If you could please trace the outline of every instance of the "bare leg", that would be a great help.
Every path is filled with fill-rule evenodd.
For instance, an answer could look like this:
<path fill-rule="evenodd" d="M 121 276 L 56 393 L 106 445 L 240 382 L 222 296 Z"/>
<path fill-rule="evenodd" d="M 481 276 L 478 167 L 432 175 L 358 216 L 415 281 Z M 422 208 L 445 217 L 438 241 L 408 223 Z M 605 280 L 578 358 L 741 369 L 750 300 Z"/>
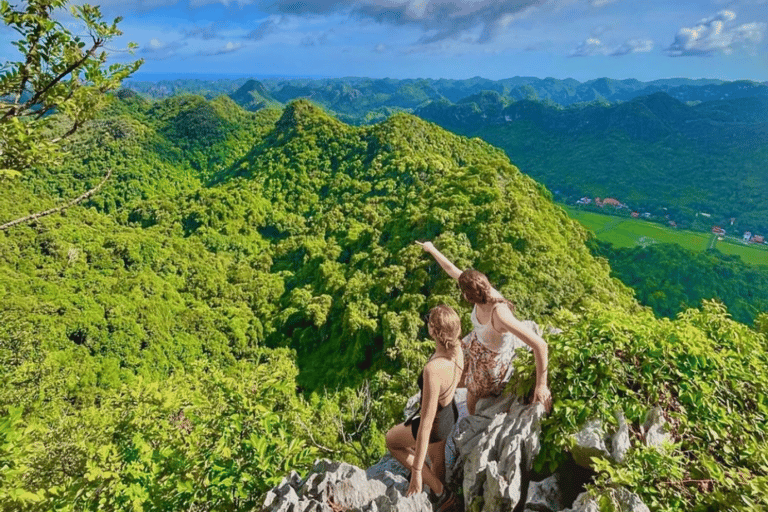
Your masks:
<path fill-rule="evenodd" d="M 467 389 L 466 402 L 468 411 L 470 415 L 475 415 L 475 409 L 478 398 L 477 396 Z"/>
<path fill-rule="evenodd" d="M 445 450 L 446 440 L 440 442 L 434 443 L 428 445 L 428 454 L 431 462 L 432 470 L 435 475 L 441 482 L 445 482 Z M 439 495 L 442 491 L 442 487 L 438 492 L 438 490 L 429 486 L 436 491 Z"/>
<path fill-rule="evenodd" d="M 402 465 L 408 469 L 413 469 L 413 465 L 415 453 L 415 446 L 416 440 L 414 439 L 410 428 L 401 423 L 390 429 L 386 435 L 386 444 L 390 452 Z M 422 468 L 422 482 L 427 485 L 435 492 L 439 494 L 443 492 L 443 484 L 430 467 L 425 463 Z"/>

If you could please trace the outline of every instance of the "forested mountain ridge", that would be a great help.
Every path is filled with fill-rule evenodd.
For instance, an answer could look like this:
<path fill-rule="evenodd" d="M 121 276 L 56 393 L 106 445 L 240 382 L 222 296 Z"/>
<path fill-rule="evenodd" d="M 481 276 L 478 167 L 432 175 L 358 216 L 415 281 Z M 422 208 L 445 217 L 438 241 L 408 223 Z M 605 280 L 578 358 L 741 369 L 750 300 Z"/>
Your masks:
<path fill-rule="evenodd" d="M 616 103 L 659 92 L 665 92 L 683 102 L 698 102 L 768 95 L 768 85 L 750 81 L 738 81 L 671 79 L 643 82 L 633 79 L 620 80 L 601 78 L 582 82 L 572 79 L 522 77 L 494 80 L 477 77 L 463 80 L 441 79 L 378 79 L 349 77 L 320 79 L 282 79 L 278 78 L 217 80 L 163 80 L 156 82 L 132 80 L 126 82 L 126 86 L 149 96 L 161 98 L 185 92 L 204 95 L 209 98 L 222 94 L 233 94 L 238 88 L 257 86 L 277 101 L 285 103 L 295 99 L 308 98 L 359 123 L 368 114 L 381 108 L 413 109 L 427 102 L 442 99 L 454 102 L 483 91 L 497 92 L 508 100 L 536 100 L 564 106 L 591 102 Z M 246 108 L 250 101 L 246 96 L 240 104 Z"/>
<path fill-rule="evenodd" d="M 274 339 L 291 340 L 308 385 L 333 382 L 341 376 L 319 354 L 337 354 L 345 363 L 342 368 L 378 366 L 394 340 L 403 336 L 401 324 L 414 325 L 413 309 L 424 290 L 435 287 L 457 300 L 456 292 L 443 275 L 423 275 L 413 240 L 435 239 L 454 249 L 458 265 L 474 265 L 489 273 L 495 284 L 517 302 L 521 314 L 544 318 L 560 308 L 577 308 L 583 299 L 611 300 L 628 306 L 625 293 L 604 277 L 605 268 L 595 264 L 583 246 L 585 232 L 550 202 L 548 193 L 510 165 L 503 153 L 479 141 L 469 141 L 454 136 L 416 118 L 401 113 L 374 127 L 353 128 L 343 124 L 309 103 L 301 101 L 288 106 L 271 134 L 234 168 L 220 177 L 221 192 L 253 186 L 272 204 L 286 205 L 258 230 L 274 244 L 273 270 L 281 270 L 287 288 L 281 300 L 285 324 Z M 326 318 L 344 318 L 344 322 L 329 323 Z"/>
<path fill-rule="evenodd" d="M 547 335 L 555 410 L 542 426 L 542 451 L 536 467 L 556 470 L 569 456 L 569 436 L 593 415 L 609 422 L 619 408 L 636 431 L 650 406 L 665 407 L 673 434 L 671 451 L 633 450 L 623 467 L 606 466 L 595 485 L 598 494 L 618 482 L 637 492 L 655 509 L 704 511 L 739 502 L 742 510 L 764 506 L 768 479 L 766 429 L 768 361 L 764 335 L 730 320 L 720 305 L 708 304 L 673 321 L 654 319 L 583 245 L 589 235 L 552 202 L 550 193 L 518 170 L 503 152 L 480 140 L 457 136 L 411 115 L 399 114 L 375 126 L 351 127 L 304 100 L 292 103 L 282 111 L 246 112 L 225 97 L 211 102 L 188 96 L 151 103 L 125 94 L 72 142 L 71 155 L 60 169 L 35 169 L 0 192 L 0 217 L 9 219 L 58 202 L 92 186 L 110 166 L 116 174 L 91 201 L 0 235 L 0 507 L 12 510 L 235 510 L 259 508 L 264 494 L 292 469 L 303 471 L 319 455 L 368 464 L 383 453 L 383 431 L 402 419 L 402 409 L 431 350 L 422 316 L 436 303 L 450 303 L 460 312 L 467 332 L 470 311 L 453 282 L 413 241 L 430 238 L 461 267 L 476 266 L 518 307 L 518 315 L 561 327 L 563 335 Z M 513 389 L 525 395 L 532 385 L 533 361 L 519 357 Z M 705 489 L 689 482 L 707 480 Z"/>
<path fill-rule="evenodd" d="M 562 109 L 531 101 L 509 102 L 491 92 L 456 104 L 437 102 L 418 109 L 416 114 L 466 136 L 477 136 L 505 150 L 515 163 L 536 179 L 573 200 L 584 195 L 592 197 L 613 197 L 635 209 L 667 215 L 680 226 L 690 225 L 698 211 L 711 214 L 713 224 L 723 224 L 735 218 L 735 229 L 768 232 L 768 200 L 762 192 L 767 188 L 765 163 L 768 158 L 768 98 L 756 97 L 713 101 L 690 106 L 660 92 L 616 105 L 592 105 Z"/>
<path fill-rule="evenodd" d="M 738 231 L 768 232 L 768 204 L 762 193 L 768 134 L 768 85 L 747 81 L 733 81 L 672 79 L 646 82 L 602 78 L 581 83 L 577 81 L 520 77 L 494 81 L 477 77 L 465 80 L 402 80 L 353 78 L 232 81 L 242 88 L 230 94 L 244 108 L 253 110 L 282 104 L 297 98 L 308 98 L 327 109 L 344 122 L 356 125 L 382 121 L 397 111 L 409 111 L 465 136 L 478 136 L 503 149 L 526 172 L 572 202 L 585 195 L 596 197 L 615 197 L 634 208 L 669 217 L 680 227 L 691 226 L 697 211 L 714 215 L 713 224 L 733 224 Z M 205 82 L 189 82 L 194 90 L 205 86 Z M 148 84 L 133 83 L 132 87 L 147 91 Z M 220 81 L 208 94 L 224 90 Z"/>

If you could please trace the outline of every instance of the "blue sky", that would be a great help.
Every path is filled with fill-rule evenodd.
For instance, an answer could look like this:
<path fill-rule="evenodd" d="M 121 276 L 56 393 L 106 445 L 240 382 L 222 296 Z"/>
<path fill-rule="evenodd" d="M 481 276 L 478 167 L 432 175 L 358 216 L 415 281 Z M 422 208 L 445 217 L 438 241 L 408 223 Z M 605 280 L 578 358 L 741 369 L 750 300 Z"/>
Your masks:
<path fill-rule="evenodd" d="M 145 59 L 141 72 L 147 78 L 156 73 L 221 74 L 236 76 L 301 76 L 332 77 L 355 76 L 402 78 L 466 78 L 478 76 L 494 79 L 516 76 L 574 78 L 581 81 L 602 77 L 648 80 L 673 77 L 768 80 L 768 0 L 692 0 L 675 2 L 651 0 L 363 0 L 141 0 L 107 0 L 100 4 L 106 17 L 124 16 L 120 26 L 125 34 L 110 46 L 118 50 L 132 40 L 140 46 L 133 56 Z M 0 34 L 5 61 L 12 56 L 8 30 Z M 114 58 L 121 61 L 131 56 L 116 52 Z"/>

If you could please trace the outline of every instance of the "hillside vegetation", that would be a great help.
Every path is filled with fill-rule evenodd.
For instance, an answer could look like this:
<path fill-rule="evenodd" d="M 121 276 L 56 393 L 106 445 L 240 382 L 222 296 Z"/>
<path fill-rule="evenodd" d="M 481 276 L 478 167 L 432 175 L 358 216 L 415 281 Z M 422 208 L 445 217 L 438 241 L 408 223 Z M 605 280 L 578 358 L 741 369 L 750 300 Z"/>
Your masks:
<path fill-rule="evenodd" d="M 516 165 L 557 193 L 560 199 L 573 202 L 581 196 L 618 199 L 633 209 L 672 219 L 682 228 L 693 224 L 698 212 L 710 213 L 712 223 L 726 225 L 735 230 L 768 233 L 768 199 L 762 191 L 768 189 L 766 166 L 768 159 L 768 102 L 764 96 L 708 102 L 690 106 L 662 92 L 615 105 L 592 105 L 562 108 L 531 101 L 509 102 L 497 94 L 485 93 L 458 103 L 436 102 L 416 110 L 416 114 L 460 134 L 479 137 L 505 150 Z"/>
<path fill-rule="evenodd" d="M 649 407 L 661 404 L 673 427 L 669 451 L 632 450 L 625 468 L 605 464 L 593 487 L 596 494 L 617 483 L 638 492 L 655 510 L 750 510 L 767 505 L 768 358 L 765 335 L 733 321 L 717 303 L 686 312 L 674 321 L 655 319 L 586 247 L 587 232 L 552 203 L 549 192 L 513 166 L 503 152 L 478 139 L 462 138 L 408 114 L 398 114 L 374 126 L 351 127 L 306 101 L 291 102 L 283 111 L 246 112 L 228 98 L 174 97 L 153 104 L 126 93 L 114 99 L 105 117 L 92 123 L 72 141 L 72 156 L 62 168 L 37 170 L 4 185 L 0 198 L 0 219 L 12 219 L 54 204 L 93 185 L 110 166 L 116 174 L 93 200 L 56 215 L 0 233 L 0 508 L 14 510 L 240 510 L 258 507 L 266 491 L 292 469 L 304 471 L 315 457 L 342 458 L 365 466 L 383 454 L 383 432 L 400 420 L 403 406 L 431 349 L 422 317 L 434 304 L 447 303 L 459 309 L 467 332 L 470 311 L 453 282 L 412 241 L 430 239 L 461 267 L 478 267 L 518 308 L 518 316 L 561 327 L 564 333 L 549 336 L 554 410 L 544 427 L 538 470 L 553 471 L 568 459 L 568 436 L 592 415 L 609 420 L 620 407 L 635 431 Z M 533 375 L 532 360 L 520 358 L 519 376 Z M 523 377 L 511 386 L 525 395 L 533 383 Z"/>

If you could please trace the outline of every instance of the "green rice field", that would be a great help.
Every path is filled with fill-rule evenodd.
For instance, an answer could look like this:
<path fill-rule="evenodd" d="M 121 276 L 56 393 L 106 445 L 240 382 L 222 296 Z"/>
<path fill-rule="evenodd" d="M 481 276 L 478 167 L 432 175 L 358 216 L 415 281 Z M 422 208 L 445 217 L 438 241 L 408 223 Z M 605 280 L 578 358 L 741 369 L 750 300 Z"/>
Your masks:
<path fill-rule="evenodd" d="M 742 243 L 740 239 L 725 236 L 721 241 L 715 234 L 682 230 L 642 220 L 596 213 L 561 205 L 571 217 L 579 222 L 594 233 L 599 240 L 611 243 L 616 247 L 629 247 L 657 243 L 675 243 L 694 251 L 703 251 L 712 246 L 725 254 L 732 254 L 740 256 L 745 263 L 756 265 L 768 265 L 768 246 Z"/>

